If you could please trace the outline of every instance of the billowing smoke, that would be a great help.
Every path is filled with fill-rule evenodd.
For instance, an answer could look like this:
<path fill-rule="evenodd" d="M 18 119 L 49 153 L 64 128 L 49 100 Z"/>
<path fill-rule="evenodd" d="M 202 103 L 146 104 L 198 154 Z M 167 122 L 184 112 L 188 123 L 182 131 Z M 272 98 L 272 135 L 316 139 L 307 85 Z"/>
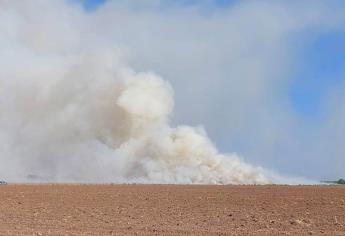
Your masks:
<path fill-rule="evenodd" d="M 59 1 L 36 1 L 37 6 L 30 1 L 5 1 L 0 1 L 0 131 L 0 178 L 12 181 L 94 182 L 136 182 L 169 183 L 261 184 L 269 182 L 264 170 L 247 164 L 234 154 L 226 155 L 220 154 L 210 140 L 202 127 L 192 127 L 186 126 L 170 127 L 169 120 L 173 111 L 173 90 L 169 84 L 153 72 L 137 73 L 126 64 L 122 56 L 123 52 L 120 48 L 114 46 L 110 39 L 106 39 L 89 32 L 90 16 L 77 5 L 72 5 Z"/>

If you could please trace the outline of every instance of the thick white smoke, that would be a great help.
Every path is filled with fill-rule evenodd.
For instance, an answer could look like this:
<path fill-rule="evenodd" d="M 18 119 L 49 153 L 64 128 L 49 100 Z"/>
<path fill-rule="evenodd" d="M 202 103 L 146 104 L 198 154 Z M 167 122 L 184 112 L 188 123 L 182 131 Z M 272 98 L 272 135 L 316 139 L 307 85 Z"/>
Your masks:
<path fill-rule="evenodd" d="M 169 127 L 169 119 L 173 110 L 173 91 L 169 84 L 153 73 L 137 73 L 122 61 L 121 51 L 113 46 L 109 39 L 104 39 L 88 31 L 89 17 L 80 7 L 69 5 L 61 1 L 33 1 L 38 4 L 33 6 L 32 1 L 5 1 L 0 1 L 0 60 L 1 64 L 0 79 L 0 178 L 12 181 L 96 182 L 138 182 L 171 183 L 260 184 L 269 182 L 263 170 L 244 163 L 235 155 L 224 155 L 219 153 L 202 128 L 185 126 Z"/>

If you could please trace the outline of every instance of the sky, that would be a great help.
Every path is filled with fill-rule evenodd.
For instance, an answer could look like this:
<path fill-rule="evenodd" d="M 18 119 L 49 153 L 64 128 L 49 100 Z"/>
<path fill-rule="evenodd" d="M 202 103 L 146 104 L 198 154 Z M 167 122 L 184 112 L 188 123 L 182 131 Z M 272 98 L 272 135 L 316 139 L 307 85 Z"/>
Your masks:
<path fill-rule="evenodd" d="M 237 152 L 248 161 L 287 175 L 316 179 L 329 179 L 345 177 L 345 76 L 345 2 L 341 0 L 321 1 L 268 1 L 206 0 L 202 1 L 186 0 L 119 1 L 103 0 L 82 0 L 82 6 L 97 21 L 107 22 L 98 31 L 98 36 L 112 38 L 114 44 L 122 48 L 129 64 L 137 71 L 153 71 L 170 82 L 175 92 L 175 113 L 172 119 L 173 124 L 185 123 L 196 126 L 202 125 L 222 152 Z M 90 27 L 94 27 L 91 20 Z"/>
<path fill-rule="evenodd" d="M 290 99 L 294 109 L 302 116 L 311 119 L 320 119 L 321 100 L 327 93 L 332 86 L 336 86 L 337 83 L 340 83 L 343 77 L 345 61 L 345 28 L 329 32 L 327 32 L 311 40 L 300 48 L 300 57 L 302 61 L 302 65 L 296 65 L 294 75 L 294 81 L 291 86 L 290 95 Z M 88 11 L 95 11 L 99 7 L 106 3 L 106 0 L 84 0 L 83 3 L 84 8 Z M 231 0 L 216 0 L 212 3 L 216 8 L 224 9 L 231 8 L 232 5 L 237 3 L 239 1 Z M 191 0 L 183 0 L 179 1 L 169 1 L 185 6 L 197 5 L 199 1 Z M 340 5 L 344 5 L 341 1 L 337 1 Z"/>
<path fill-rule="evenodd" d="M 337 85 L 344 78 L 345 54 L 345 28 L 325 33 L 309 41 L 299 48 L 300 54 L 301 65 L 296 65 L 294 69 L 293 82 L 290 91 L 290 101 L 294 109 L 299 115 L 308 119 L 315 119 L 317 120 L 321 118 L 321 102 L 323 98 L 332 87 Z M 106 0 L 84 0 L 83 3 L 84 8 L 88 11 L 95 11 L 99 7 L 106 3 Z M 210 3 L 216 7 L 221 9 L 231 8 L 233 4 L 239 3 L 235 0 L 216 0 Z M 179 1 L 169 1 L 185 6 L 197 5 L 199 1 L 191 0 L 183 0 Z M 337 1 L 343 7 L 344 3 Z"/>
<path fill-rule="evenodd" d="M 295 75 L 296 79 L 291 90 L 291 100 L 297 112 L 298 112 L 303 116 L 308 116 L 308 118 L 313 118 L 320 119 L 320 107 L 322 98 L 327 95 L 327 93 L 331 87 L 335 86 L 340 83 L 343 78 L 345 58 L 345 48 L 344 44 L 345 40 L 345 29 L 333 32 L 327 33 L 317 38 L 303 49 L 303 53 L 302 57 L 304 61 L 302 65 L 298 67 Z M 304 95 L 308 93 L 308 97 Z"/>

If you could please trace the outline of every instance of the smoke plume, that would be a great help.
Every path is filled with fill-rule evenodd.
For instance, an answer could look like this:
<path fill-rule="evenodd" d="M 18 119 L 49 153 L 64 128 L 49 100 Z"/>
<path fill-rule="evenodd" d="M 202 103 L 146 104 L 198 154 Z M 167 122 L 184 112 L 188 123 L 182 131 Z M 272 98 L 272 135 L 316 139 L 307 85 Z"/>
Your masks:
<path fill-rule="evenodd" d="M 263 169 L 249 165 L 234 154 L 221 155 L 210 140 L 202 127 L 192 127 L 183 125 L 175 127 L 169 125 L 174 106 L 173 91 L 169 84 L 153 72 L 137 72 L 125 63 L 124 51 L 112 43 L 111 39 L 103 38 L 88 28 L 92 21 L 91 13 L 85 13 L 79 6 L 58 1 L 36 1 L 36 6 L 30 1 L 0 1 L 0 60 L 1 64 L 0 79 L 0 177 L 10 181 L 93 182 L 191 183 L 220 184 L 261 184 L 270 182 Z"/>

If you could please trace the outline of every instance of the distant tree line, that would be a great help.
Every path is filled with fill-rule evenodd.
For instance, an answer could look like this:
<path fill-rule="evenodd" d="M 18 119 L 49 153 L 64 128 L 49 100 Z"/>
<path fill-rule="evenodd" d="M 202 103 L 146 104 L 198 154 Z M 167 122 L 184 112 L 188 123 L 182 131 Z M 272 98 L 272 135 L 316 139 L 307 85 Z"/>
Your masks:
<path fill-rule="evenodd" d="M 343 178 L 340 179 L 336 181 L 321 181 L 324 183 L 336 184 L 345 185 L 345 179 L 341 179 Z"/>

